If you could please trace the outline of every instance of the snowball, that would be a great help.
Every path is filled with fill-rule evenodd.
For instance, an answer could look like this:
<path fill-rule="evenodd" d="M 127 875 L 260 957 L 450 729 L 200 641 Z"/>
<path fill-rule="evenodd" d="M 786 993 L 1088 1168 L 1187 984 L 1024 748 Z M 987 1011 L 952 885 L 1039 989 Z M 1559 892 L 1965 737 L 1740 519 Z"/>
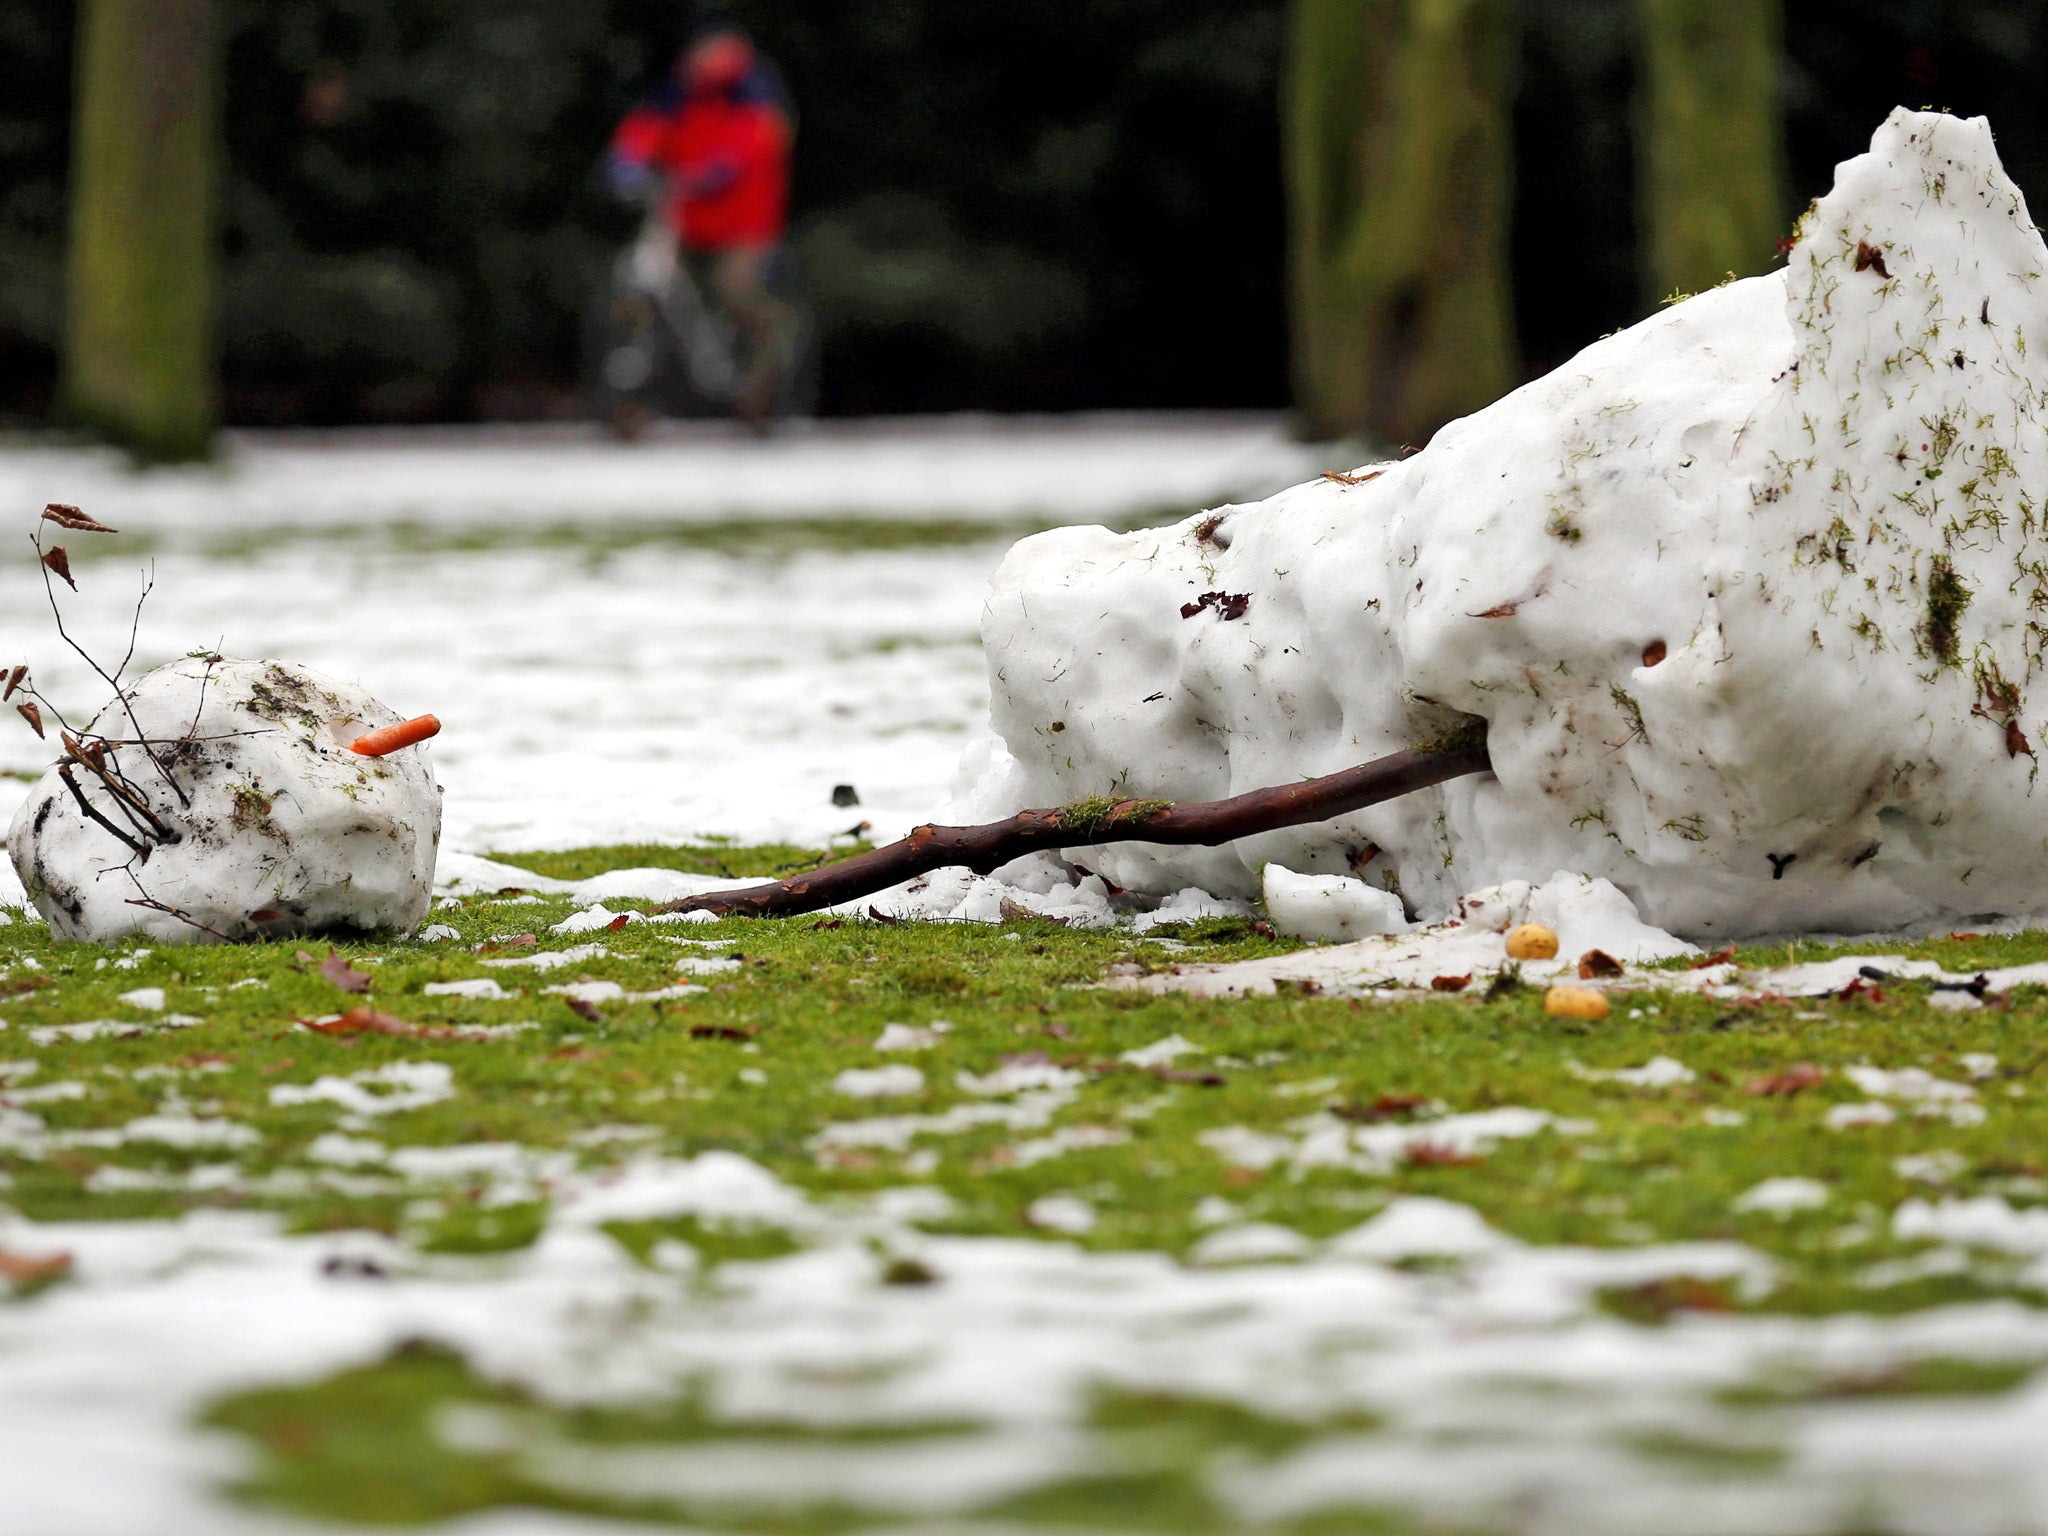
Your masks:
<path fill-rule="evenodd" d="M 2048 793 L 2035 794 L 2036 749 L 2048 736 L 2037 675 L 2048 660 L 2048 445 L 2036 418 L 2048 374 L 2048 253 L 1982 122 L 1899 110 L 1808 214 L 1784 270 L 1711 290 L 1593 345 L 1560 369 L 1440 432 L 1421 455 L 1154 530 L 1059 529 L 1018 543 L 995 576 L 984 620 L 994 738 L 969 751 L 956 817 L 972 821 L 1102 793 L 1201 801 L 1332 772 L 1484 720 L 1494 770 L 1329 821 L 1199 850 L 1130 843 L 1091 850 L 1091 867 L 1131 891 L 1251 895 L 1262 865 L 1339 875 L 1374 845 L 1373 877 L 1427 917 L 1447 912 L 1460 891 L 1577 869 L 1626 891 L 1647 923 L 1693 938 L 1821 926 L 1852 931 L 2038 909 Z"/>
<path fill-rule="evenodd" d="M 362 690 L 290 663 L 193 657 L 156 669 L 126 688 L 127 707 L 112 705 L 91 723 L 85 737 L 125 743 L 109 755 L 176 842 L 145 837 L 96 777 L 75 766 L 71 776 L 96 810 L 148 849 L 147 859 L 83 813 L 55 767 L 36 784 L 11 824 L 8 852 L 29 895 L 59 938 L 102 942 L 137 933 L 164 942 L 197 942 L 342 930 L 411 929 L 426 916 L 441 814 L 440 794 L 420 745 L 372 759 L 346 749 L 357 736 L 401 718 Z M 156 762 L 135 740 L 150 741 Z"/>
<path fill-rule="evenodd" d="M 1279 932 L 1299 939 L 1344 942 L 1369 936 L 1407 933 L 1409 926 L 1399 897 L 1348 876 L 1298 874 L 1276 863 L 1268 863 L 1262 872 L 1263 893 L 1269 919 Z"/>

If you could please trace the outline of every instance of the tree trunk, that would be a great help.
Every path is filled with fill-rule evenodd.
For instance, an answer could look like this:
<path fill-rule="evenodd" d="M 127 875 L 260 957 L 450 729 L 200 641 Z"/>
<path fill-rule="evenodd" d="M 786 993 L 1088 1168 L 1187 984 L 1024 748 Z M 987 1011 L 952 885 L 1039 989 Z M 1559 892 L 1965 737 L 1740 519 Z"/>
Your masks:
<path fill-rule="evenodd" d="M 212 317 L 220 116 L 214 0 L 80 0 L 62 399 L 64 415 L 152 460 L 193 459 L 209 453 L 215 413 Z"/>
<path fill-rule="evenodd" d="M 1513 0 L 1295 0 L 1285 108 L 1291 212 L 1291 283 L 1296 393 L 1305 428 L 1317 436 L 1367 435 L 1389 443 L 1423 444 L 1442 423 L 1489 403 L 1514 384 L 1516 364 L 1506 255 L 1511 205 L 1511 115 L 1517 12 Z"/>
<path fill-rule="evenodd" d="M 1732 275 L 1753 275 L 1769 267 L 1784 229 L 1782 121 L 1777 94 L 1781 20 L 1779 0 L 1637 0 L 1646 95 L 1643 131 L 1638 135 L 1644 238 L 1649 274 L 1659 296 L 1700 292 Z"/>

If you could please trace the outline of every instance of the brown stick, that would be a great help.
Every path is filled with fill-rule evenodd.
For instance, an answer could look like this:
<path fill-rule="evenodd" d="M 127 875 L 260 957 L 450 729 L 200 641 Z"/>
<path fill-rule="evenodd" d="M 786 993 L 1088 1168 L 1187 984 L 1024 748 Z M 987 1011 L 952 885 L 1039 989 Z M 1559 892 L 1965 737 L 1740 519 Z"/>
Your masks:
<path fill-rule="evenodd" d="M 1171 803 L 1136 799 L 1025 811 L 1006 820 L 975 827 L 920 825 L 905 839 L 836 864 L 773 882 L 685 898 L 656 909 L 665 912 L 709 911 L 721 916 L 782 916 L 806 913 L 875 893 L 936 869 L 959 866 L 985 874 L 1027 853 L 1125 841 L 1214 846 L 1275 829 L 1323 821 L 1455 778 L 1490 769 L 1484 745 L 1440 751 L 1407 750 L 1326 776 L 1210 802 Z"/>

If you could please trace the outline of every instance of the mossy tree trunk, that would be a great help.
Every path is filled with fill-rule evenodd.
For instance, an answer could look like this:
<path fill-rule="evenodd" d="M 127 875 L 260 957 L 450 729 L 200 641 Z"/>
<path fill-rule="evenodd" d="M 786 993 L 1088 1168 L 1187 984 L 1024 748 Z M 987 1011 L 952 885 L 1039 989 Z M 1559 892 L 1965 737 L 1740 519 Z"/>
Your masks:
<path fill-rule="evenodd" d="M 1709 289 L 1729 276 L 1760 273 L 1773 261 L 1784 226 L 1782 118 L 1778 98 L 1781 11 L 1779 0 L 1637 0 L 1645 87 L 1642 132 L 1638 135 L 1643 239 L 1651 279 L 1659 296 Z"/>
<path fill-rule="evenodd" d="M 1511 198 L 1511 112 L 1518 11 L 1512 0 L 1294 0 L 1285 108 L 1291 219 L 1290 283 L 1297 402 L 1307 430 L 1319 436 L 1367 435 L 1391 443 L 1422 444 L 1444 422 L 1491 402 L 1516 381 L 1507 251 Z"/>
<path fill-rule="evenodd" d="M 208 454 L 215 418 L 213 308 L 216 197 L 221 139 L 215 0 L 80 0 L 62 399 L 66 416 L 152 460 L 190 459 Z"/>

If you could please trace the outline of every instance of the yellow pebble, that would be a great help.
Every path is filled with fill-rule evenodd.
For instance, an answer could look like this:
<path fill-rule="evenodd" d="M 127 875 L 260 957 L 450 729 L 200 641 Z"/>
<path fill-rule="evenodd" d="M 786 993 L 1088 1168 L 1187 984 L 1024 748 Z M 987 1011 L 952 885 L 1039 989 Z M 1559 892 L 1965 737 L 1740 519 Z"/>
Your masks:
<path fill-rule="evenodd" d="M 1540 960 L 1553 958 L 1558 954 L 1559 946 L 1557 935 L 1547 927 L 1533 923 L 1525 923 L 1511 930 L 1506 937 L 1505 944 L 1507 957 L 1517 960 Z"/>
<path fill-rule="evenodd" d="M 1609 1013 L 1609 1004 L 1605 994 L 1594 989 L 1562 985 L 1549 988 L 1545 995 L 1545 1012 L 1550 1015 L 1591 1020 L 1605 1019 Z"/>

